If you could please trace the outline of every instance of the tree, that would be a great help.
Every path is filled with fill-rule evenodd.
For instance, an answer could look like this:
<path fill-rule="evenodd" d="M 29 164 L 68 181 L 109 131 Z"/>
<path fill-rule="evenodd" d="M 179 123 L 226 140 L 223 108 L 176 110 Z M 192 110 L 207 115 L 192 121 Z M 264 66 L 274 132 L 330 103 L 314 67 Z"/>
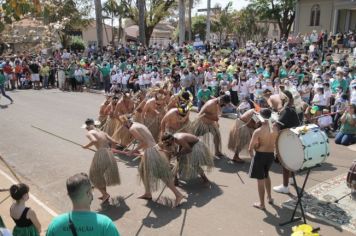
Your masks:
<path fill-rule="evenodd" d="M 138 17 L 139 35 L 139 39 L 142 45 L 143 45 L 147 46 L 148 44 L 146 40 L 146 29 L 145 20 L 146 22 L 145 15 L 146 1 L 144 0 L 138 0 L 138 12 L 139 16 Z"/>
<path fill-rule="evenodd" d="M 90 1 L 82 0 L 53 0 L 49 2 L 45 2 L 43 6 L 43 20 L 47 25 L 51 25 L 55 24 L 58 29 L 59 26 L 60 30 L 58 32 L 62 46 L 65 48 L 69 47 L 71 40 L 71 34 L 83 28 L 87 27 L 90 23 L 90 21 L 87 17 L 90 13 L 92 5 Z"/>
<path fill-rule="evenodd" d="M 193 17 L 192 18 L 192 34 L 194 35 L 199 34 L 201 40 L 205 41 L 206 35 L 206 16 L 202 15 L 197 16 Z"/>
<path fill-rule="evenodd" d="M 5 25 L 7 24 L 11 24 L 13 21 L 17 21 L 21 19 L 25 14 L 30 12 L 34 10 L 35 6 L 31 0 L 8 0 L 4 1 L 0 0 L 0 32 L 1 32 L 5 29 Z"/>
<path fill-rule="evenodd" d="M 124 7 L 120 4 L 119 4 L 117 0 L 109 0 L 105 2 L 103 6 L 103 11 L 105 14 L 105 16 L 111 19 L 111 26 L 113 30 L 112 35 L 112 40 L 111 38 L 112 43 L 114 43 L 116 32 L 118 32 L 118 37 L 120 41 L 122 29 L 122 19 L 125 15 L 124 11 Z M 117 16 L 118 17 L 119 25 L 118 30 L 116 31 L 114 27 L 114 20 Z"/>
<path fill-rule="evenodd" d="M 156 25 L 171 14 L 170 10 L 171 10 L 175 3 L 175 0 L 151 0 L 145 4 L 144 26 L 145 32 L 144 30 L 145 36 L 145 45 L 148 45 L 152 34 L 154 29 Z M 123 5 L 128 18 L 130 18 L 135 24 L 139 25 L 139 13 L 138 6 L 131 1 L 133 0 L 122 0 L 122 5 Z"/>
<path fill-rule="evenodd" d="M 179 45 L 182 45 L 185 40 L 185 1 L 183 0 L 179 0 Z"/>
<path fill-rule="evenodd" d="M 226 40 L 228 36 L 228 34 L 232 32 L 232 29 L 233 21 L 231 21 L 231 16 L 232 16 L 231 12 L 232 2 L 229 2 L 222 10 L 218 11 L 215 15 L 212 20 L 212 31 L 219 34 L 219 42 L 221 45 L 223 38 L 224 35 Z M 216 5 L 215 8 L 219 7 L 219 5 Z"/>
<path fill-rule="evenodd" d="M 251 7 L 255 9 L 260 16 L 261 14 L 261 19 L 272 19 L 277 21 L 280 31 L 280 37 L 283 38 L 283 37 L 287 38 L 291 30 L 295 17 L 295 12 L 296 0 L 250 0 L 252 4 L 251 3 Z"/>
<path fill-rule="evenodd" d="M 97 45 L 101 50 L 103 46 L 103 26 L 102 9 L 101 0 L 94 0 L 95 6 L 96 24 L 96 30 L 98 45 Z"/>
<path fill-rule="evenodd" d="M 187 26 L 188 34 L 188 40 L 191 41 L 192 41 L 192 7 L 193 9 L 194 0 L 189 0 L 188 3 L 188 22 Z"/>

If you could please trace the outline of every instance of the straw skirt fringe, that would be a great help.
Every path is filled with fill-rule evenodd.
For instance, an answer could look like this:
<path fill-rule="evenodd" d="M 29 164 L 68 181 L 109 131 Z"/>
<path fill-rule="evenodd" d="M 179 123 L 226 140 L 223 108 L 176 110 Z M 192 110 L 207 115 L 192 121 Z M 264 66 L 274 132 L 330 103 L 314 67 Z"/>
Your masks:
<path fill-rule="evenodd" d="M 122 126 L 120 128 L 116 130 L 112 137 L 114 140 L 118 141 L 121 145 L 126 146 L 131 143 L 132 139 L 133 141 L 133 136 L 132 136 L 127 128 L 128 127 Z"/>
<path fill-rule="evenodd" d="M 246 125 L 246 123 L 239 119 L 236 119 L 236 122 L 232 130 L 230 131 L 228 145 L 228 149 L 235 152 L 239 152 L 247 145 L 248 145 L 251 139 L 254 129 L 250 128 Z"/>
<path fill-rule="evenodd" d="M 214 140 L 211 139 L 217 138 L 218 146 L 219 150 L 215 150 L 215 152 L 220 152 L 221 150 L 221 136 L 220 131 L 217 125 L 215 124 L 208 124 L 204 122 L 200 119 L 199 118 L 194 121 L 193 121 L 191 125 L 190 132 L 198 137 L 203 136 L 203 142 L 208 146 L 209 150 L 214 150 L 215 147 Z"/>
<path fill-rule="evenodd" d="M 107 120 L 107 116 L 99 116 L 98 119 L 100 122 L 99 129 L 102 130 L 103 130 L 103 126 L 104 127 Z"/>
<path fill-rule="evenodd" d="M 150 131 L 156 142 L 158 142 L 160 131 L 160 123 L 161 121 L 159 116 L 158 115 L 154 117 L 148 117 L 144 119 L 144 124 Z"/>
<path fill-rule="evenodd" d="M 165 155 L 159 152 L 156 147 L 152 147 L 145 150 L 144 154 L 139 166 L 139 172 L 140 178 L 144 185 L 146 189 L 153 192 L 158 190 L 162 182 L 166 184 L 173 180 L 173 175 L 171 171 L 169 162 Z"/>
<path fill-rule="evenodd" d="M 115 159 L 112 152 L 109 148 L 102 148 L 97 150 L 92 161 L 89 172 L 89 177 L 93 185 L 98 188 L 102 188 L 107 186 L 120 185 L 120 177 L 118 167 Z"/>
<path fill-rule="evenodd" d="M 192 149 L 192 152 L 180 158 L 178 163 L 179 167 L 179 172 L 180 178 L 188 180 L 194 178 L 196 178 L 204 169 L 209 172 L 211 171 L 214 166 L 214 162 L 213 157 L 208 148 L 202 141 L 200 141 L 194 145 Z"/>
<path fill-rule="evenodd" d="M 106 121 L 104 128 L 103 126 L 103 131 L 107 133 L 110 136 L 112 136 L 116 130 L 119 126 L 120 125 L 120 121 L 118 119 L 114 118 L 108 117 Z"/>

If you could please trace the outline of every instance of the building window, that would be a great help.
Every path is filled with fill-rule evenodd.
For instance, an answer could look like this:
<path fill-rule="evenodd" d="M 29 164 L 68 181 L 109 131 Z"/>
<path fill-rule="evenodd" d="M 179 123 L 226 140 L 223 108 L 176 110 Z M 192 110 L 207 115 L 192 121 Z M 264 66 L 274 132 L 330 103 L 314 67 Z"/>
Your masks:
<path fill-rule="evenodd" d="M 317 3 L 316 5 L 313 5 L 313 7 L 311 9 L 310 26 L 319 26 L 320 22 L 320 7 Z"/>

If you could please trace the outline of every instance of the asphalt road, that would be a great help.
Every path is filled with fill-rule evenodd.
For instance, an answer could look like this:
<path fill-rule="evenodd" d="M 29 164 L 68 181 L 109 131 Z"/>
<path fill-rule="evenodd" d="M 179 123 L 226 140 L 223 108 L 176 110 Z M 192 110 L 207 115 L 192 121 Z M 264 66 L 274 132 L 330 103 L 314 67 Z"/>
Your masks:
<path fill-rule="evenodd" d="M 168 189 L 154 193 L 154 201 L 150 203 L 136 198 L 143 193 L 143 186 L 138 181 L 137 163 L 129 159 L 122 159 L 118 164 L 122 180 L 122 185 L 110 188 L 109 191 L 114 199 L 114 205 L 101 208 L 97 199 L 94 201 L 92 209 L 105 214 L 112 218 L 122 235 L 188 235 L 204 236 L 215 235 L 290 235 L 292 224 L 281 228 L 278 224 L 290 218 L 291 211 L 280 207 L 281 203 L 289 198 L 289 195 L 274 194 L 275 206 L 268 205 L 266 212 L 255 209 L 252 205 L 258 198 L 256 181 L 247 176 L 250 161 L 245 152 L 247 163 L 238 165 L 230 163 L 225 159 L 215 160 L 216 168 L 207 176 L 214 183 L 209 187 L 202 186 L 198 180 L 190 182 L 179 189 L 189 197 L 186 202 L 176 209 L 170 208 L 174 197 Z M 89 117 L 96 118 L 100 103 L 105 99 L 102 95 L 86 93 L 69 93 L 56 90 L 43 90 L 39 91 L 27 90 L 8 93 L 15 99 L 15 104 L 5 109 L 0 109 L 0 153 L 25 182 L 29 183 L 31 187 L 31 192 L 53 209 L 60 213 L 71 209 L 71 205 L 65 190 L 65 181 L 67 177 L 79 172 L 88 172 L 93 153 L 80 147 L 47 134 L 35 129 L 30 126 L 37 126 L 43 129 L 82 144 L 86 144 L 85 130 L 79 128 L 84 120 Z M 344 147 L 334 145 L 331 141 L 331 155 L 323 166 L 312 171 L 307 188 L 333 177 L 347 172 L 356 153 Z M 320 226 L 322 235 L 353 235 L 315 219 L 307 219 L 315 227 Z M 222 133 L 223 151 L 230 158 L 232 154 L 227 148 L 228 133 L 234 122 L 233 120 L 222 118 L 220 122 L 220 129 Z M 273 165 L 271 173 L 272 185 L 278 185 L 282 182 L 281 168 L 277 165 Z M 2 97 L 0 104 L 7 104 L 6 100 Z M 298 176 L 297 179 L 300 183 L 304 176 Z M 95 198 L 99 196 L 99 192 L 94 191 Z"/>

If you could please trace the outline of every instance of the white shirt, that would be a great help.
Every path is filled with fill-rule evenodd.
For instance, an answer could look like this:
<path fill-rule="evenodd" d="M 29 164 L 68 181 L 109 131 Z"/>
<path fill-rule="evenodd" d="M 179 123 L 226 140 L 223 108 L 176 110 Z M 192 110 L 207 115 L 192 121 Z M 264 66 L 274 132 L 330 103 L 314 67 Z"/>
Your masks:
<path fill-rule="evenodd" d="M 332 117 L 329 115 L 325 116 L 323 116 L 318 119 L 318 125 L 322 128 L 328 127 L 329 126 L 333 123 L 332 121 Z"/>
<path fill-rule="evenodd" d="M 312 103 L 316 104 L 314 105 L 322 106 L 326 106 L 327 104 L 327 100 L 325 96 L 325 94 L 315 94 L 313 98 Z"/>
<path fill-rule="evenodd" d="M 239 94 L 245 95 L 249 94 L 248 85 L 247 81 L 240 81 L 239 86 L 238 84 L 239 88 Z"/>
<path fill-rule="evenodd" d="M 127 85 L 128 81 L 130 77 L 130 74 L 124 74 L 122 77 L 122 83 L 123 85 Z"/>
<path fill-rule="evenodd" d="M 248 90 L 250 94 L 253 94 L 255 90 L 255 85 L 258 79 L 259 78 L 255 76 L 250 78 L 249 79 L 247 82 L 248 86 Z"/>
<path fill-rule="evenodd" d="M 111 83 L 114 84 L 118 84 L 118 75 L 116 74 L 112 75 L 111 76 Z"/>

